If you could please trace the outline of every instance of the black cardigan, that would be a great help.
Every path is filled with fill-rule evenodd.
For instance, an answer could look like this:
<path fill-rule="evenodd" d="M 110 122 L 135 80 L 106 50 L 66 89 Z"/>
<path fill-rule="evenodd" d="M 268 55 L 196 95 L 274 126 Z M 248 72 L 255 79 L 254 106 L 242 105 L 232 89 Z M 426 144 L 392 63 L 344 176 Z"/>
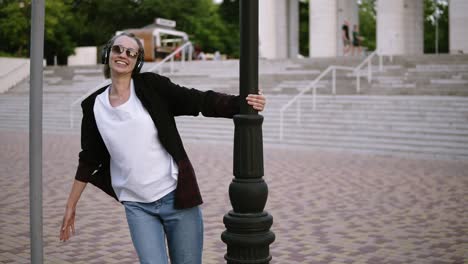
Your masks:
<path fill-rule="evenodd" d="M 240 100 L 239 96 L 228 95 L 211 91 L 204 92 L 194 89 L 189 89 L 172 83 L 168 78 L 152 73 L 143 73 L 133 76 L 136 95 L 150 115 L 157 129 L 160 142 L 176 162 L 179 170 L 178 179 L 175 195 L 175 208 L 189 208 L 203 203 L 193 168 L 187 155 L 175 123 L 174 116 L 187 115 L 196 116 L 200 113 L 208 117 L 220 117 L 231 118 L 240 111 Z M 107 87 L 103 87 L 86 98 L 82 103 L 83 116 L 81 130 L 81 151 L 79 155 L 79 163 L 76 174 L 75 179 L 84 182 L 90 182 L 117 200 L 116 195 L 111 185 L 110 168 L 110 156 L 97 127 L 93 109 L 96 96 L 105 91 Z"/>

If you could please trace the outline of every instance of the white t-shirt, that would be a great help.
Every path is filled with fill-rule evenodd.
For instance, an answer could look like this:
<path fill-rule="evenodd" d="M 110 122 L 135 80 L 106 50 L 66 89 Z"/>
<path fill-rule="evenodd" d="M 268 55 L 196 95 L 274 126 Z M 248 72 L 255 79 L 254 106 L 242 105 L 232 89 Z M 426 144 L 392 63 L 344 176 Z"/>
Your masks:
<path fill-rule="evenodd" d="M 133 80 L 130 86 L 131 91 L 128 101 L 116 107 L 112 107 L 109 99 L 110 87 L 104 92 L 97 96 L 93 109 L 97 126 L 110 155 L 110 170 L 113 189 L 120 201 L 153 202 L 161 198 L 175 189 L 177 184 L 178 168 L 172 157 L 161 144 L 157 135 L 157 130 L 149 114 L 135 94 Z"/>

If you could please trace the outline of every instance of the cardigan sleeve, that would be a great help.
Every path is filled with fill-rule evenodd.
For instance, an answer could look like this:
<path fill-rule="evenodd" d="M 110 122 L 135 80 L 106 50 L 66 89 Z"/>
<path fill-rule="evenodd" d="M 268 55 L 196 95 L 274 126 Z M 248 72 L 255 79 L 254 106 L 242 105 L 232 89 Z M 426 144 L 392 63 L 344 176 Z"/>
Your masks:
<path fill-rule="evenodd" d="M 161 76 L 163 84 L 161 88 L 164 95 L 171 110 L 175 116 L 184 115 L 189 115 L 196 116 L 200 114 L 207 117 L 218 117 L 231 118 L 240 112 L 240 96 L 230 95 L 209 90 L 210 91 L 201 91 L 196 89 L 184 87 L 171 82 L 169 78 Z"/>
<path fill-rule="evenodd" d="M 97 126 L 92 113 L 92 106 L 89 101 L 86 100 L 81 103 L 83 114 L 81 129 L 81 150 L 79 154 L 79 162 L 75 177 L 75 179 L 84 182 L 89 182 L 91 178 L 99 169 L 102 165 L 102 150 L 99 149 L 100 144 L 104 144 L 98 132 Z"/>

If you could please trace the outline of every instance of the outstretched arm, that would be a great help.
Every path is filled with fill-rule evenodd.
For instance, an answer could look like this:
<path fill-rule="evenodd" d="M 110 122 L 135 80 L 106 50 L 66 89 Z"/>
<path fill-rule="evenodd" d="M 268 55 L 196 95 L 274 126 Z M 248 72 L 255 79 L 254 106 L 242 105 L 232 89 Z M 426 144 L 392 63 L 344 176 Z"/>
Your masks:
<path fill-rule="evenodd" d="M 74 227 L 76 207 L 79 199 L 87 184 L 86 182 L 82 182 L 75 179 L 66 205 L 65 213 L 63 219 L 62 225 L 60 229 L 60 240 L 65 242 L 76 232 Z"/>

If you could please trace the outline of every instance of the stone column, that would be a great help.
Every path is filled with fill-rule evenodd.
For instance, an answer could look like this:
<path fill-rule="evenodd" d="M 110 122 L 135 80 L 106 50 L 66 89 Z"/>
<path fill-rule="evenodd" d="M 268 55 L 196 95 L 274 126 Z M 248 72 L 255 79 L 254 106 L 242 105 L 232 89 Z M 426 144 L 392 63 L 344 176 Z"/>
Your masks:
<path fill-rule="evenodd" d="M 403 9 L 404 26 L 405 50 L 405 54 L 424 54 L 424 0 L 414 0 L 410 1 L 404 0 Z"/>
<path fill-rule="evenodd" d="M 299 53 L 299 0 L 288 0 L 288 52 L 288 57 L 291 58 L 297 58 L 297 57 Z"/>
<path fill-rule="evenodd" d="M 337 56 L 343 56 L 343 51 L 342 30 L 342 25 L 346 19 L 349 23 L 349 36 L 352 41 L 352 35 L 353 25 L 359 25 L 359 14 L 358 12 L 359 8 L 356 0 L 338 0 L 337 3 L 338 4 L 337 17 L 338 24 L 337 25 Z"/>
<path fill-rule="evenodd" d="M 377 0 L 377 48 L 380 49 L 383 54 L 402 55 L 423 54 L 424 40 L 423 36 L 424 32 L 423 27 L 423 0 L 394 0 L 390 1 L 384 0 Z"/>
<path fill-rule="evenodd" d="M 449 0 L 449 37 L 450 53 L 455 54 L 463 53 L 466 54 L 468 53 L 468 17 L 467 13 L 468 7 L 468 1 L 464 0 Z"/>
<path fill-rule="evenodd" d="M 270 59 L 287 58 L 289 53 L 288 46 L 288 18 L 287 14 L 288 8 L 288 0 L 259 0 L 259 57 Z"/>
<path fill-rule="evenodd" d="M 309 45 L 310 57 L 333 57 L 337 55 L 337 35 L 336 33 L 339 27 L 337 20 L 337 9 L 338 7 L 337 0 L 310 0 L 309 5 Z"/>

